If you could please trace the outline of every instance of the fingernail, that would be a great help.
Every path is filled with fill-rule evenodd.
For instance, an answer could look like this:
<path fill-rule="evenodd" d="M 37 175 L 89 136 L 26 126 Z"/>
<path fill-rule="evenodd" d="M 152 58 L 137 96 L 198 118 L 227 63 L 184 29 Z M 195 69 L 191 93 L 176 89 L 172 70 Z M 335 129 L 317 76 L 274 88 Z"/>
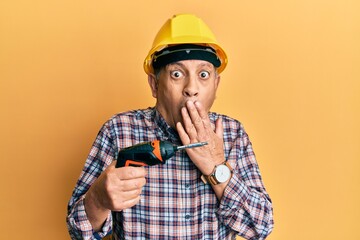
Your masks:
<path fill-rule="evenodd" d="M 189 100 L 187 103 L 188 108 L 189 107 L 193 107 L 194 106 L 194 102 Z"/>

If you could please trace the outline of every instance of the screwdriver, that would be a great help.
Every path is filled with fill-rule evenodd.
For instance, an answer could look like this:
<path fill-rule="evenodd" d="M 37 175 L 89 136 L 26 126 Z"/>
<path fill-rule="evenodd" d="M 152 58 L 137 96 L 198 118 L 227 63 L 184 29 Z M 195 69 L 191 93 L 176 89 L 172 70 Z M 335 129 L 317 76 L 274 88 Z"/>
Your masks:
<path fill-rule="evenodd" d="M 119 151 L 117 159 L 116 167 L 133 166 L 151 166 L 159 164 L 164 164 L 166 161 L 168 159 L 175 155 L 175 152 L 189 148 L 200 147 L 209 144 L 206 142 L 201 142 L 180 146 L 174 145 L 167 141 L 154 140 L 154 141 L 140 143 L 130 147 L 125 148 Z"/>

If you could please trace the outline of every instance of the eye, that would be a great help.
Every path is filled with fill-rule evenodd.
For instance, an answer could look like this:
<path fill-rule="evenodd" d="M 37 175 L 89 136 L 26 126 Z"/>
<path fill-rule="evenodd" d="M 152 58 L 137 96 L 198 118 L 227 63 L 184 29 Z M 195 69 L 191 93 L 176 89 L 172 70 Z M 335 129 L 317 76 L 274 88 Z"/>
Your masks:
<path fill-rule="evenodd" d="M 207 71 L 201 71 L 199 75 L 200 77 L 200 78 L 204 79 L 208 79 L 210 77 L 210 73 Z"/>
<path fill-rule="evenodd" d="M 178 70 L 173 70 L 175 71 L 171 71 L 170 74 L 172 78 L 177 79 L 181 78 L 183 75 L 183 73 L 182 72 Z"/>

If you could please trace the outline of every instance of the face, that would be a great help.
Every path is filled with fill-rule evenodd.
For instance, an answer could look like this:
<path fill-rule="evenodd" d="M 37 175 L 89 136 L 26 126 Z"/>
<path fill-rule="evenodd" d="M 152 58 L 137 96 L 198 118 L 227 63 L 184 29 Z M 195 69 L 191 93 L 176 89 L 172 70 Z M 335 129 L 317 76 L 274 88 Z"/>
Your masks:
<path fill-rule="evenodd" d="M 171 127 L 175 127 L 177 122 L 182 122 L 181 109 L 188 100 L 201 102 L 207 111 L 209 111 L 215 99 L 216 93 L 220 78 L 212 64 L 206 61 L 200 60 L 184 60 L 167 65 L 161 70 L 157 77 L 154 75 L 149 75 L 149 84 L 151 88 L 153 97 L 157 99 L 156 104 L 157 109 Z"/>

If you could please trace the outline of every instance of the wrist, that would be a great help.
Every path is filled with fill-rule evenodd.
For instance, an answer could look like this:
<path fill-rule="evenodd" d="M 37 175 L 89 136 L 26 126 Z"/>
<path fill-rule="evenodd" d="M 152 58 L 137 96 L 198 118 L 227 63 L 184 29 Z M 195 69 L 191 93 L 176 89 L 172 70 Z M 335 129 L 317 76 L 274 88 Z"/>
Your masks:
<path fill-rule="evenodd" d="M 209 183 L 212 185 L 216 185 L 224 183 L 229 181 L 232 176 L 232 169 L 230 165 L 225 161 L 220 164 L 216 165 L 213 169 L 210 174 L 203 174 L 201 177 L 201 179 L 205 184 Z"/>
<path fill-rule="evenodd" d="M 110 210 L 103 207 L 97 197 L 96 193 L 91 190 L 91 188 L 90 188 L 87 193 L 84 199 L 84 204 L 86 215 L 94 230 L 95 231 L 100 231 L 109 214 Z"/>
<path fill-rule="evenodd" d="M 222 157 L 221 160 L 216 160 L 210 159 L 212 160 L 206 159 L 208 160 L 203 161 L 201 167 L 199 167 L 199 168 L 203 175 L 208 175 L 212 174 L 216 166 L 223 164 L 225 161 Z"/>
<path fill-rule="evenodd" d="M 211 175 L 218 164 L 211 163 L 207 163 L 203 168 L 201 171 L 203 175 Z"/>
<path fill-rule="evenodd" d="M 84 201 L 85 209 L 90 208 L 93 210 L 105 212 L 105 211 L 109 211 L 109 209 L 105 208 L 102 203 L 101 201 L 101 197 L 97 192 L 94 185 L 88 190 L 88 191 L 85 196 Z"/>

